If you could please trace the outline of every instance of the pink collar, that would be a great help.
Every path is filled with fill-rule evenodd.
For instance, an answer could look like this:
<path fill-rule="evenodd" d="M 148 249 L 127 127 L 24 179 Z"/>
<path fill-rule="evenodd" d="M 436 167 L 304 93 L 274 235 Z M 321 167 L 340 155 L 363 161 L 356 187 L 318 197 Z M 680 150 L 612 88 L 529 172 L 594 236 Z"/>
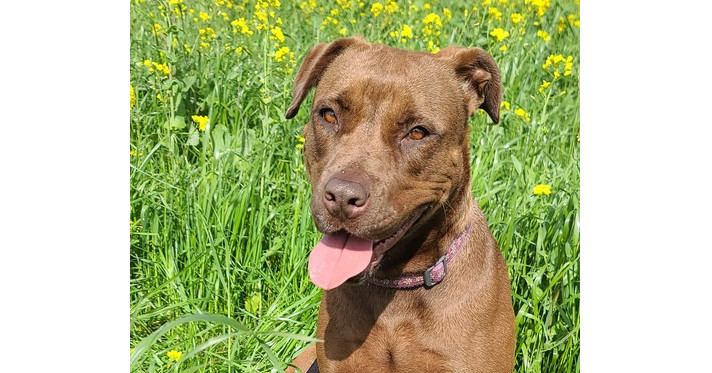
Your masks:
<path fill-rule="evenodd" d="M 397 289 L 408 289 L 421 286 L 432 287 L 443 280 L 447 272 L 447 265 L 454 260 L 456 256 L 461 250 L 472 228 L 472 223 L 470 223 L 465 230 L 456 236 L 448 249 L 447 253 L 438 259 L 436 263 L 427 269 L 421 274 L 407 274 L 395 279 L 379 279 L 370 275 L 366 278 L 368 282 L 375 285 Z"/>

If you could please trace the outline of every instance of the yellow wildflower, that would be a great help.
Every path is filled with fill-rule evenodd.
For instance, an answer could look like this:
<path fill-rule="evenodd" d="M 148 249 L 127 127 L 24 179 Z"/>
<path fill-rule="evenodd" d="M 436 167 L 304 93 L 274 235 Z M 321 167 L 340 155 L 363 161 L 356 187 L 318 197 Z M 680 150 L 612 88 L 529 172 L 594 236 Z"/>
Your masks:
<path fill-rule="evenodd" d="M 250 36 L 254 34 L 254 33 L 249 27 L 245 18 L 241 17 L 241 18 L 232 21 L 231 24 L 234 27 L 233 32 L 235 35 L 238 31 L 238 28 L 241 34 Z"/>
<path fill-rule="evenodd" d="M 562 17 L 560 17 L 557 25 L 557 29 L 558 33 L 561 33 L 566 29 L 567 25 L 566 19 L 565 19 Z"/>
<path fill-rule="evenodd" d="M 198 124 L 200 132 L 201 131 L 205 131 L 209 122 L 209 118 L 206 116 L 193 115 L 191 118 L 197 124 Z"/>
<path fill-rule="evenodd" d="M 347 31 L 347 29 L 346 28 L 342 28 L 339 30 L 339 34 L 343 36 L 345 36 Z"/>
<path fill-rule="evenodd" d="M 204 22 L 205 22 L 211 19 L 210 15 L 207 14 L 207 13 L 200 11 L 199 14 L 199 18 Z"/>
<path fill-rule="evenodd" d="M 551 39 L 551 38 L 547 32 L 543 30 L 538 30 L 537 33 L 538 37 L 539 37 L 545 41 L 545 42 L 549 42 Z"/>
<path fill-rule="evenodd" d="M 573 64 L 573 56 L 568 56 L 566 60 L 565 66 L 564 69 L 564 76 L 568 76 L 571 75 L 571 72 Z"/>
<path fill-rule="evenodd" d="M 542 93 L 543 95 L 543 91 L 547 88 L 548 88 L 551 83 L 545 80 L 544 80 L 540 86 L 539 89 L 539 93 Z"/>
<path fill-rule="evenodd" d="M 450 10 L 451 9 L 445 8 L 443 10 L 443 14 L 446 19 L 446 20 L 450 20 L 452 18 L 452 14 Z"/>
<path fill-rule="evenodd" d="M 493 31 L 489 34 L 497 39 L 497 41 L 501 41 L 508 37 L 510 35 L 509 32 L 508 32 L 503 29 L 498 27 L 493 30 Z"/>
<path fill-rule="evenodd" d="M 130 109 L 132 109 L 134 107 L 136 100 L 133 87 L 130 84 Z"/>
<path fill-rule="evenodd" d="M 285 47 L 280 48 L 277 52 L 276 51 L 274 57 L 277 62 L 282 62 L 289 53 L 290 52 L 289 48 L 285 46 Z"/>
<path fill-rule="evenodd" d="M 578 19 L 576 19 L 576 15 L 574 14 L 569 14 L 567 17 L 567 19 L 569 23 L 578 27 L 580 27 L 580 20 Z"/>
<path fill-rule="evenodd" d="M 206 27 L 205 29 L 199 29 L 199 33 L 202 40 L 210 39 L 214 39 L 216 38 L 216 34 L 214 30 L 210 27 Z"/>
<path fill-rule="evenodd" d="M 403 25 L 402 29 L 400 33 L 400 36 L 406 38 L 413 38 L 413 36 L 412 29 L 407 25 Z"/>
<path fill-rule="evenodd" d="M 380 15 L 384 8 L 383 4 L 377 2 L 373 4 L 370 10 L 372 14 L 376 17 L 377 17 Z"/>
<path fill-rule="evenodd" d="M 564 57 L 560 54 L 555 54 L 557 55 L 551 55 L 547 57 L 547 59 L 542 67 L 547 70 L 549 67 L 554 67 L 554 68 L 558 67 L 558 66 L 560 62 L 564 61 Z"/>
<path fill-rule="evenodd" d="M 502 101 L 500 106 L 502 107 L 500 108 L 504 108 L 504 111 L 509 111 L 511 107 L 511 104 L 507 101 Z"/>
<path fill-rule="evenodd" d="M 172 361 L 177 362 L 182 356 L 183 355 L 182 352 L 178 351 L 174 349 L 174 350 L 169 351 L 167 354 L 169 361 Z"/>
<path fill-rule="evenodd" d="M 507 46 L 505 45 L 503 45 L 498 49 L 504 52 L 507 50 Z"/>
<path fill-rule="evenodd" d="M 436 45 L 435 45 L 433 41 L 429 41 L 428 44 L 428 50 L 432 53 L 434 54 L 440 51 L 440 48 Z"/>
<path fill-rule="evenodd" d="M 501 20 L 502 18 L 502 12 L 498 10 L 499 9 L 495 7 L 492 7 L 488 8 L 488 13 L 490 16 L 494 16 L 496 20 Z"/>
<path fill-rule="evenodd" d="M 157 36 L 161 36 L 163 32 L 163 28 L 160 24 L 156 23 L 152 26 L 152 33 Z"/>
<path fill-rule="evenodd" d="M 272 36 L 270 36 L 271 41 L 272 40 L 277 40 L 280 42 L 284 42 L 285 40 L 284 34 L 279 26 L 276 26 L 271 29 Z"/>
<path fill-rule="evenodd" d="M 424 18 L 423 23 L 426 24 L 434 24 L 438 27 L 442 27 L 442 23 L 440 18 L 437 14 L 433 13 L 430 13 Z"/>
<path fill-rule="evenodd" d="M 187 43 L 183 43 L 185 44 L 183 46 L 185 50 L 189 53 L 191 53 L 191 49 Z"/>
<path fill-rule="evenodd" d="M 431 9 L 431 5 L 428 3 L 424 3 L 423 8 L 423 9 L 427 10 Z"/>
<path fill-rule="evenodd" d="M 529 4 L 530 3 L 537 8 L 537 15 L 540 17 L 544 15 L 550 5 L 550 0 L 525 0 L 525 3 Z"/>
<path fill-rule="evenodd" d="M 551 194 L 551 186 L 544 184 L 539 184 L 534 187 L 533 192 L 536 195 L 547 195 Z"/>
<path fill-rule="evenodd" d="M 520 22 L 524 19 L 523 15 L 520 13 L 514 13 L 512 14 L 511 15 L 511 19 L 514 24 L 518 24 Z"/>
<path fill-rule="evenodd" d="M 521 117 L 527 122 L 531 120 L 530 116 L 524 109 L 520 108 L 519 108 L 514 111 L 514 112 L 516 116 Z"/>
<path fill-rule="evenodd" d="M 397 11 L 398 10 L 398 6 L 397 3 L 391 0 L 387 0 L 386 4 L 384 8 L 384 9 L 387 13 L 391 15 Z"/>

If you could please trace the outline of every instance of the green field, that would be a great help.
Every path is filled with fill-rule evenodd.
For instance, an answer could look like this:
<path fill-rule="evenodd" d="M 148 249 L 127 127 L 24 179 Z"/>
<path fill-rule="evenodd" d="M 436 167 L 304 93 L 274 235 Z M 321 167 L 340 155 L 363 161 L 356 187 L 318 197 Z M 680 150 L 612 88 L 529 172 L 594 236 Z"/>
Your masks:
<path fill-rule="evenodd" d="M 315 43 L 353 35 L 405 49 L 436 51 L 452 44 L 483 47 L 493 55 L 501 70 L 504 90 L 501 120 L 496 125 L 481 111 L 471 119 L 472 192 L 485 214 L 508 264 L 517 326 L 516 372 L 579 372 L 580 245 L 579 240 L 579 1 L 479 1 L 466 4 L 457 1 L 365 2 L 348 1 L 169 1 L 131 1 L 130 227 L 130 328 L 131 372 L 279 372 L 314 336 L 320 292 L 307 277 L 307 255 L 320 236 L 313 224 L 309 209 L 310 189 L 305 177 L 300 134 L 309 110 L 302 110 L 293 121 L 283 119 L 291 98 L 291 85 L 302 58 Z M 550 186 L 550 194 L 540 192 L 541 184 Z"/>

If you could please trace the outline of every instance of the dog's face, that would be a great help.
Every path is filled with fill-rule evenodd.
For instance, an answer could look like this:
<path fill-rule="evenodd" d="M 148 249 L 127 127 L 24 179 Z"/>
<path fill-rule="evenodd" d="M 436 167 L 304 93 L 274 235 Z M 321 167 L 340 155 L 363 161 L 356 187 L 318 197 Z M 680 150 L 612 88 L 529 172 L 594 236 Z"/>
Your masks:
<path fill-rule="evenodd" d="M 293 117 L 310 88 L 316 87 L 310 118 L 304 129 L 306 167 L 312 190 L 311 210 L 317 227 L 325 236 L 310 258 L 310 274 L 317 285 L 327 289 L 337 286 L 350 277 L 374 268 L 388 250 L 410 232 L 426 222 L 432 213 L 462 193 L 463 186 L 469 188 L 468 118 L 481 106 L 497 123 L 501 96 L 499 72 L 491 56 L 481 49 L 450 47 L 437 54 L 407 51 L 368 43 L 359 38 L 349 38 L 315 46 L 303 62 L 295 82 L 294 99 L 287 113 L 288 118 Z"/>

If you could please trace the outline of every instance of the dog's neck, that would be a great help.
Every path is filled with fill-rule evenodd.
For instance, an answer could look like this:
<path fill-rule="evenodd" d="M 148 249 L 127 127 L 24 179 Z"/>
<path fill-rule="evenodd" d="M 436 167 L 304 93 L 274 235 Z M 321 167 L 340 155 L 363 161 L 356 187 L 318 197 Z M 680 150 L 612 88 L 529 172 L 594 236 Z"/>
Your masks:
<path fill-rule="evenodd" d="M 436 207 L 427 220 L 415 231 L 405 237 L 386 253 L 380 265 L 372 275 L 381 278 L 394 278 L 409 273 L 421 273 L 434 264 L 446 254 L 452 242 L 457 235 L 464 231 L 473 218 L 471 213 L 474 203 L 468 182 L 467 187 L 460 190 L 457 200 Z"/>

